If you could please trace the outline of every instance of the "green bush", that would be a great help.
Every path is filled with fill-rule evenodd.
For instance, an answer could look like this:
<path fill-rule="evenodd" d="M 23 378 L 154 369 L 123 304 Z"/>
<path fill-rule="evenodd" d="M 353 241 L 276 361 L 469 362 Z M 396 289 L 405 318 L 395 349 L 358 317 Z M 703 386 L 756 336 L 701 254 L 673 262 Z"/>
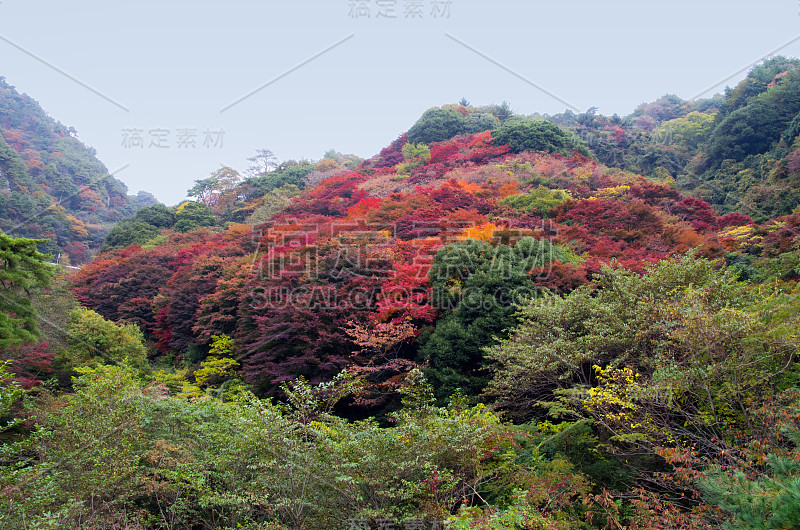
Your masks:
<path fill-rule="evenodd" d="M 582 140 L 551 123 L 546 121 L 526 118 L 507 122 L 492 132 L 496 145 L 508 145 L 511 153 L 518 153 L 526 151 L 537 151 L 570 155 L 574 150 L 586 156 L 590 155 L 588 148 Z"/>

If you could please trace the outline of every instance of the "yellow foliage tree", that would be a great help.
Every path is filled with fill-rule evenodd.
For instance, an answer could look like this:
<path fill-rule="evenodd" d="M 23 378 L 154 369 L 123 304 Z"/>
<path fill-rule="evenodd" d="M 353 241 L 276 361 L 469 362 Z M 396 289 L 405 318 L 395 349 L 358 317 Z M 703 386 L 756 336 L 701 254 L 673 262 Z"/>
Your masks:
<path fill-rule="evenodd" d="M 233 339 L 225 334 L 212 336 L 212 341 L 210 351 L 211 356 L 205 361 L 201 363 L 201 368 L 194 372 L 195 381 L 199 387 L 209 387 L 213 385 L 221 383 L 230 378 L 236 377 L 236 369 L 240 364 L 232 358 L 223 356 L 230 354 L 233 348 Z"/>
<path fill-rule="evenodd" d="M 468 228 L 464 230 L 460 239 L 475 239 L 487 242 L 491 242 L 494 232 L 500 228 L 493 223 L 489 222 L 480 225 Z"/>

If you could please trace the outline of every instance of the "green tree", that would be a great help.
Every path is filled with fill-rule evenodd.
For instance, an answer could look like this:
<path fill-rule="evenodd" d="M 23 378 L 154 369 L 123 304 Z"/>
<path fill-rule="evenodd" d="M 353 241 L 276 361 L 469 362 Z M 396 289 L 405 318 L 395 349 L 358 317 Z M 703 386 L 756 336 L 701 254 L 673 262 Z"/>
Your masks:
<path fill-rule="evenodd" d="M 147 367 L 147 350 L 143 343 L 143 335 L 137 326 L 132 324 L 117 324 L 104 318 L 96 312 L 83 307 L 79 307 L 69 312 L 69 320 L 67 328 L 68 346 L 64 356 L 71 366 L 76 367 L 84 365 L 95 366 L 99 364 L 120 365 L 125 365 L 144 371 Z"/>
<path fill-rule="evenodd" d="M 660 130 L 660 135 L 668 140 L 668 144 L 685 146 L 689 152 L 694 152 L 707 137 L 714 127 L 716 113 L 702 113 L 694 111 L 681 118 L 678 118 L 662 123 Z"/>
<path fill-rule="evenodd" d="M 748 156 L 765 153 L 780 140 L 781 135 L 800 112 L 800 70 L 791 70 L 778 84 L 747 100 L 746 104 L 733 111 L 722 119 L 710 135 L 707 150 L 708 159 L 706 167 L 713 169 L 719 168 L 725 160 L 742 161 Z"/>
<path fill-rule="evenodd" d="M 501 244 L 496 247 L 478 240 L 467 240 L 449 245 L 437 251 L 430 274 L 435 304 L 444 313 L 433 332 L 421 341 L 420 355 L 428 364 L 425 374 L 436 389 L 437 397 L 443 401 L 459 390 L 470 396 L 477 396 L 487 384 L 488 374 L 483 349 L 517 323 L 515 305 L 528 297 L 536 296 L 536 287 L 528 273 L 535 267 L 545 267 L 554 260 L 565 260 L 563 253 L 546 240 L 538 241 L 530 237 L 524 237 L 513 247 Z"/>
<path fill-rule="evenodd" d="M 512 409 L 532 415 L 532 406 L 558 388 L 571 389 L 577 384 L 586 389 L 597 384 L 597 365 L 615 370 L 629 369 L 643 379 L 622 388 L 642 388 L 629 393 L 650 404 L 638 410 L 642 416 L 637 423 L 659 429 L 661 438 L 678 440 L 685 429 L 723 429 L 730 423 L 747 420 L 738 416 L 746 413 L 748 396 L 771 392 L 777 377 L 791 367 L 800 332 L 794 329 L 800 318 L 800 308 L 794 295 L 759 293 L 738 279 L 737 270 L 716 267 L 713 263 L 690 255 L 659 263 L 642 276 L 629 271 L 605 267 L 597 280 L 597 290 L 584 285 L 564 297 L 554 296 L 533 300 L 520 312 L 521 321 L 510 337 L 489 348 L 486 355 L 496 363 L 488 392 Z M 662 407 L 679 416 L 660 416 L 664 423 L 643 417 L 654 407 Z M 614 412 L 596 417 L 600 421 L 608 421 Z M 626 433 L 634 421 L 617 427 Z M 655 436 L 653 431 L 643 430 L 638 435 Z"/>
<path fill-rule="evenodd" d="M 23 425 L 23 418 L 15 417 L 29 392 L 22 388 L 20 384 L 12 379 L 14 375 L 7 370 L 8 363 L 0 363 L 0 435 L 0 525 L 4 528 L 38 528 L 57 527 L 56 521 L 65 510 L 57 502 L 59 491 L 58 486 L 47 473 L 47 467 L 33 459 L 36 445 L 41 439 L 41 430 L 26 436 L 8 436 Z"/>
<path fill-rule="evenodd" d="M 120 521 L 126 519 L 126 511 L 130 512 L 130 518 L 136 520 L 138 515 L 134 505 L 136 500 L 143 497 L 143 479 L 147 478 L 141 463 L 146 461 L 148 445 L 144 431 L 147 417 L 146 399 L 135 371 L 128 367 L 99 365 L 95 368 L 81 367 L 73 381 L 74 393 L 60 398 L 45 399 L 36 413 L 36 421 L 42 432 L 35 446 L 37 461 L 45 463 L 37 480 L 45 484 L 49 482 L 56 486 L 51 493 L 50 504 L 38 513 L 28 513 L 28 517 L 48 519 L 50 514 L 57 513 L 60 524 L 52 527 L 79 527 L 83 521 Z"/>
<path fill-rule="evenodd" d="M 510 105 L 507 101 L 504 101 L 500 104 L 494 104 L 484 107 L 480 107 L 478 110 L 496 117 L 500 123 L 504 123 L 515 115 Z"/>
<path fill-rule="evenodd" d="M 466 133 L 466 120 L 463 115 L 451 108 L 433 108 L 424 112 L 422 116 L 408 131 L 408 142 L 415 144 L 437 142 L 444 141 L 459 135 Z"/>
<path fill-rule="evenodd" d="M 260 196 L 288 185 L 295 186 L 299 189 L 305 188 L 305 177 L 315 170 L 315 164 L 305 161 L 294 165 L 278 169 L 257 177 L 253 177 L 249 178 L 245 181 L 247 185 L 253 188 L 253 196 Z"/>
<path fill-rule="evenodd" d="M 236 369 L 241 365 L 236 360 L 231 357 L 234 345 L 234 340 L 227 335 L 222 335 L 213 335 L 208 358 L 201 363 L 201 367 L 194 373 L 195 381 L 199 387 L 208 387 L 217 386 L 237 377 Z"/>
<path fill-rule="evenodd" d="M 397 168 L 397 172 L 400 174 L 405 174 L 413 169 L 429 162 L 430 160 L 430 149 L 426 144 L 422 143 L 417 144 L 411 143 L 406 143 L 402 149 L 404 160 Z"/>
<path fill-rule="evenodd" d="M 161 204 L 157 204 L 140 209 L 133 217 L 133 219 L 153 226 L 159 228 L 171 228 L 175 222 L 175 214 L 171 209 Z"/>
<path fill-rule="evenodd" d="M 574 150 L 586 156 L 590 154 L 587 145 L 580 139 L 548 121 L 527 118 L 507 122 L 492 132 L 496 145 L 508 145 L 511 152 L 516 153 L 527 151 L 540 151 L 570 155 Z"/>
<path fill-rule="evenodd" d="M 152 224 L 136 220 L 124 220 L 116 225 L 107 235 L 105 241 L 105 246 L 113 248 L 124 248 L 132 244 L 143 245 L 160 234 L 160 229 Z"/>
<path fill-rule="evenodd" d="M 466 117 L 464 128 L 466 134 L 478 133 L 497 128 L 500 124 L 500 120 L 491 114 L 481 113 L 473 113 Z"/>
<path fill-rule="evenodd" d="M 800 434 L 795 421 L 782 422 L 781 434 L 788 444 L 788 448 L 773 448 L 766 456 L 766 464 L 757 475 L 748 474 L 742 469 L 725 469 L 713 465 L 699 481 L 699 487 L 708 503 L 732 515 L 732 520 L 726 523 L 722 528 L 737 529 L 777 530 L 795 527 L 800 518 Z M 789 418 L 796 417 L 800 412 L 800 408 L 795 406 L 776 412 Z"/>
<path fill-rule="evenodd" d="M 568 190 L 552 190 L 540 184 L 538 187 L 527 193 L 512 195 L 501 200 L 499 204 L 506 204 L 516 209 L 531 212 L 537 212 L 544 216 L 548 214 L 551 209 L 573 198 Z"/>
<path fill-rule="evenodd" d="M 203 203 L 190 201 L 184 203 L 177 208 L 175 215 L 176 222 L 173 228 L 176 232 L 186 232 L 200 228 L 207 227 L 212 227 L 217 225 L 217 221 L 213 213 L 209 207 Z"/>
<path fill-rule="evenodd" d="M 1 362 L 0 368 L 0 434 L 20 424 L 23 420 L 19 418 L 13 418 L 14 408 L 17 404 L 27 393 L 18 382 L 13 381 L 13 374 L 8 371 L 8 362 Z"/>
<path fill-rule="evenodd" d="M 10 185 L 12 191 L 18 190 L 20 186 L 32 186 L 32 181 L 23 159 L 18 152 L 8 145 L 0 134 L 0 167 L 3 171 L 3 175 Z"/>
<path fill-rule="evenodd" d="M 425 163 L 427 163 L 430 159 L 430 148 L 424 143 L 417 144 L 411 143 L 406 143 L 402 149 L 404 160 L 409 161 L 417 159 Z"/>
<path fill-rule="evenodd" d="M 6 349 L 27 342 L 32 342 L 38 336 L 37 314 L 31 301 L 31 292 L 49 286 L 51 280 L 56 273 L 56 268 L 46 263 L 47 256 L 38 252 L 36 247 L 46 241 L 11 237 L 0 233 L 0 284 L 3 288 L 0 298 L 0 349 Z"/>

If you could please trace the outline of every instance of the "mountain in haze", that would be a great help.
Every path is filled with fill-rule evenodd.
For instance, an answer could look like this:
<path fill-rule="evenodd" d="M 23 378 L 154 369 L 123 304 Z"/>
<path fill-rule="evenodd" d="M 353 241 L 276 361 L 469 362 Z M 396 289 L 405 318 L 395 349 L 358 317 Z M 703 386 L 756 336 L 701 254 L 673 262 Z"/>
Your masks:
<path fill-rule="evenodd" d="M 61 256 L 62 263 L 83 264 L 102 243 L 108 231 L 120 220 L 133 214 L 140 208 L 157 203 L 152 195 L 142 192 L 135 196 L 129 196 L 126 185 L 112 176 L 93 150 L 77 139 L 76 131 L 56 121 L 45 112 L 33 98 L 19 92 L 0 76 L 0 230 L 9 235 L 50 240 L 39 247 L 42 252 Z"/>

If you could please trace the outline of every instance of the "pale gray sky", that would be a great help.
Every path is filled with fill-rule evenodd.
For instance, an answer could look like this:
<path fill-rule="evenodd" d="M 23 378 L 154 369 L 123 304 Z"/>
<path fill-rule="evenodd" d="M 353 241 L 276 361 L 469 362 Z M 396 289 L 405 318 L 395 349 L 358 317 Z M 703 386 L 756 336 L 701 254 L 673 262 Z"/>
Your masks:
<path fill-rule="evenodd" d="M 797 0 L 728 1 L 593 1 L 427 0 L 223 1 L 2 0 L 0 7 L 0 74 L 19 90 L 33 96 L 54 118 L 77 129 L 82 140 L 97 149 L 100 159 L 126 183 L 132 191 L 147 190 L 169 205 L 180 201 L 192 183 L 224 164 L 243 171 L 256 148 L 271 148 L 280 159 L 319 158 L 328 148 L 369 157 L 407 129 L 426 108 L 466 98 L 476 105 L 508 100 L 517 113 L 559 113 L 569 105 L 582 110 L 595 105 L 605 114 L 627 114 L 639 104 L 672 92 L 686 99 L 715 93 L 745 77 L 745 71 L 718 85 L 714 85 L 800 36 L 800 5 Z M 800 38 L 778 52 L 800 57 Z M 123 145 L 136 137 L 127 130 L 140 129 L 143 148 Z M 272 81 L 269 85 L 224 111 L 227 106 Z"/>

